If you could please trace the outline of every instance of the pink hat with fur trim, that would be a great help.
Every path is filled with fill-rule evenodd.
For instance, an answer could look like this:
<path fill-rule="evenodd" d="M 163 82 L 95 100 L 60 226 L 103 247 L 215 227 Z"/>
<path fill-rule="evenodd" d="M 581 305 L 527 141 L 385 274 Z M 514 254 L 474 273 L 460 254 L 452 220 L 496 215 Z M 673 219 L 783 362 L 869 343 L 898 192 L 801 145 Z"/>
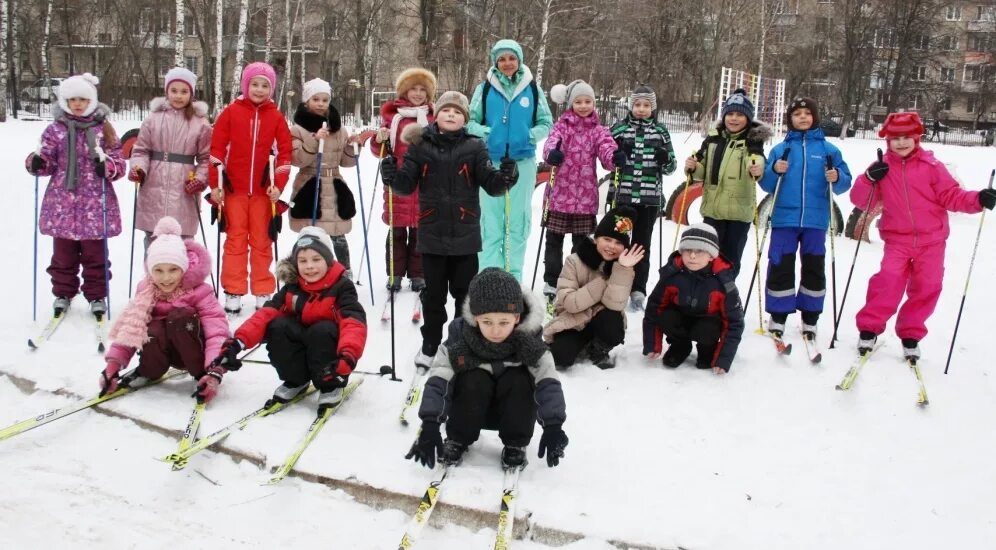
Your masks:
<path fill-rule="evenodd" d="M 241 92 L 244 97 L 248 98 L 248 94 L 249 84 L 252 79 L 256 77 L 264 77 L 270 82 L 271 88 L 270 97 L 272 98 L 276 85 L 276 73 L 272 66 L 264 62 L 254 62 L 245 67 L 242 73 L 240 86 Z"/>

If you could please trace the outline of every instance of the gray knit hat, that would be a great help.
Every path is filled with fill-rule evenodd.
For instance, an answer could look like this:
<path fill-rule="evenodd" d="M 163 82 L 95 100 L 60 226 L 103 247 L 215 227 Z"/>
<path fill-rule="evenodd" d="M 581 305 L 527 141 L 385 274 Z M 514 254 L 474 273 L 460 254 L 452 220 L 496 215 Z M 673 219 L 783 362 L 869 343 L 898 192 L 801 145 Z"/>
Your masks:
<path fill-rule="evenodd" d="M 719 248 L 718 235 L 716 231 L 711 225 L 704 223 L 700 223 L 690 226 L 682 235 L 679 244 L 679 250 L 699 250 L 707 252 L 714 258 L 719 256 Z"/>
<path fill-rule="evenodd" d="M 507 313 L 520 314 L 524 312 L 524 303 L 522 289 L 517 279 L 509 273 L 497 267 L 489 267 L 478 273 L 470 283 L 467 295 L 471 314 L 475 316 L 490 313 Z"/>
<path fill-rule="evenodd" d="M 434 104 L 434 109 L 437 114 L 440 111 L 445 107 L 452 107 L 457 109 L 462 112 L 465 122 L 470 120 L 469 111 L 469 103 L 467 97 L 462 93 L 455 91 L 447 91 L 442 94 Z"/>
<path fill-rule="evenodd" d="M 636 101 L 641 99 L 649 101 L 651 107 L 651 111 L 656 111 L 657 107 L 657 101 L 655 91 L 648 86 L 644 85 L 639 85 L 631 91 L 629 99 L 630 110 L 631 110 Z"/>
<path fill-rule="evenodd" d="M 566 85 L 560 84 L 554 85 L 550 91 L 550 97 L 555 103 L 560 104 L 566 103 L 569 108 L 575 99 L 582 96 L 588 96 L 595 100 L 595 94 L 593 89 L 589 84 L 582 80 L 578 79 Z"/>
<path fill-rule="evenodd" d="M 723 118 L 730 112 L 739 112 L 745 115 L 747 119 L 753 121 L 755 114 L 755 108 L 748 96 L 746 90 L 739 88 L 731 93 L 725 100 L 721 113 Z"/>
<path fill-rule="evenodd" d="M 334 260 L 332 248 L 332 241 L 328 234 L 322 228 L 315 226 L 305 226 L 299 233 L 298 239 L 295 243 L 290 256 L 290 260 L 296 265 L 297 260 L 297 256 L 300 251 L 308 249 L 313 250 L 322 256 L 327 265 L 331 266 Z"/>

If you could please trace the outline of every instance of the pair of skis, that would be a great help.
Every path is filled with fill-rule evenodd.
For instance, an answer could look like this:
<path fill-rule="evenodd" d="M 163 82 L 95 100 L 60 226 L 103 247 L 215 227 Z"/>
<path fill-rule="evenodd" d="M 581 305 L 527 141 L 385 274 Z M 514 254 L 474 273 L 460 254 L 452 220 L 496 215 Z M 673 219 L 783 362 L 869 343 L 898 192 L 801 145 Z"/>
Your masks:
<path fill-rule="evenodd" d="M 497 521 L 497 530 L 494 545 L 494 550 L 504 550 L 510 547 L 513 536 L 513 529 L 519 478 L 522 468 L 505 468 L 499 511 Z M 397 550 L 409 550 L 414 547 L 417 540 L 427 523 L 437 504 L 442 484 L 454 466 L 446 464 L 439 475 L 431 481 L 423 496 L 415 513 L 408 525 Z"/>
<path fill-rule="evenodd" d="M 852 364 L 841 381 L 836 387 L 837 390 L 845 391 L 850 389 L 859 375 L 861 370 L 869 361 L 877 350 L 881 347 L 880 343 L 873 348 L 862 352 L 859 356 Z M 917 360 L 913 358 L 906 358 L 905 362 L 913 374 L 917 383 L 918 389 L 916 403 L 921 406 L 927 406 L 929 402 L 922 373 Z"/>
<path fill-rule="evenodd" d="M 46 342 L 50 339 L 66 318 L 67 311 L 62 311 L 52 317 L 39 334 L 37 337 L 28 339 L 28 347 L 32 350 L 37 350 Z M 105 321 L 102 315 L 93 315 L 95 323 L 94 332 L 97 344 L 97 349 L 98 353 L 104 353 L 105 349 Z"/>
<path fill-rule="evenodd" d="M 822 354 L 815 339 L 815 335 L 811 335 L 803 332 L 802 335 L 807 355 L 811 363 L 815 365 L 821 363 L 822 359 Z M 780 355 L 787 356 L 791 354 L 793 348 L 791 343 L 785 341 L 782 334 L 774 332 L 765 332 L 773 341 L 776 351 Z"/>
<path fill-rule="evenodd" d="M 422 322 L 422 304 L 421 299 L 417 298 L 414 305 L 411 316 L 411 322 L 415 324 Z M 382 312 L 381 321 L 384 322 L 388 322 L 392 319 L 391 302 L 389 299 L 385 304 Z"/>

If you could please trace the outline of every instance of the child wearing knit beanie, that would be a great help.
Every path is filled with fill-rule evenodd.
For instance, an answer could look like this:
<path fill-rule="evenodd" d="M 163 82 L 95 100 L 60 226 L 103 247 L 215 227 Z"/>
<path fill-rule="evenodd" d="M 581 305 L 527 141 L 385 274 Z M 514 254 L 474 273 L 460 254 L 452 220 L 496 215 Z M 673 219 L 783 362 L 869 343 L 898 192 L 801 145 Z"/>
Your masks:
<path fill-rule="evenodd" d="M 435 466 L 436 458 L 448 465 L 459 464 L 468 447 L 476 441 L 489 418 L 497 420 L 499 437 L 504 445 L 501 461 L 505 469 L 520 469 L 526 465 L 525 449 L 531 440 L 537 419 L 543 428 L 538 457 L 546 459 L 549 467 L 557 466 L 569 441 L 562 428 L 566 415 L 566 405 L 554 362 L 541 337 L 543 306 L 539 299 L 521 286 L 514 276 L 493 266 L 482 271 L 471 280 L 461 317 L 450 323 L 448 338 L 436 354 L 425 387 L 419 412 L 422 424 L 419 434 L 405 458 L 415 460 L 430 468 Z M 447 438 L 444 444 L 440 433 L 440 426 L 445 421 Z"/>
<path fill-rule="evenodd" d="M 681 365 L 690 354 L 694 342 L 697 348 L 696 367 L 722 374 L 728 372 L 735 357 L 744 327 L 744 315 L 731 263 L 722 255 L 718 234 L 710 224 L 700 223 L 689 227 L 682 235 L 677 251 L 672 254 L 660 272 L 660 278 L 649 298 L 643 321 L 644 343 L 643 354 L 652 360 L 661 357 L 662 341 L 665 337 L 669 346 L 662 359 L 664 366 L 672 368 Z"/>
<path fill-rule="evenodd" d="M 136 387 L 164 376 L 171 366 L 185 370 L 197 380 L 196 396 L 205 402 L 214 399 L 226 368 L 211 363 L 229 334 L 227 319 L 215 295 L 213 287 L 205 280 L 211 272 L 211 260 L 208 251 L 193 240 L 181 239 L 181 225 L 173 217 L 164 217 L 156 223 L 145 261 L 145 277 L 138 283 L 135 294 L 115 321 L 110 332 L 112 344 L 105 357 L 106 365 L 100 377 L 101 395 L 112 393 L 123 387 Z M 122 376 L 120 372 L 127 366 L 136 351 L 140 351 L 138 366 Z"/>

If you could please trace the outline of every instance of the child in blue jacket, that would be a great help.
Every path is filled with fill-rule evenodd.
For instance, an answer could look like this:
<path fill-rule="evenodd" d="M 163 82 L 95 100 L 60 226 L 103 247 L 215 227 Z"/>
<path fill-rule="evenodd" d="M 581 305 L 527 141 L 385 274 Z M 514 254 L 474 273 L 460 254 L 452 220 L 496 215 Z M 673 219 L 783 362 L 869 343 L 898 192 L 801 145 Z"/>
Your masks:
<path fill-rule="evenodd" d="M 810 98 L 795 98 L 787 110 L 789 130 L 784 141 L 771 150 L 760 186 L 768 193 L 774 193 L 781 177 L 771 216 L 771 238 L 768 253 L 769 264 L 767 274 L 765 309 L 770 315 L 768 330 L 779 337 L 784 333 L 787 316 L 797 310 L 801 311 L 803 336 L 815 339 L 817 321 L 823 310 L 826 291 L 825 244 L 831 213 L 831 194 L 842 194 L 850 189 L 852 177 L 839 149 L 827 141 L 819 124 L 818 103 Z M 795 289 L 795 262 L 797 249 L 801 257 L 801 272 L 799 288 Z M 787 149 L 787 161 L 781 158 Z"/>

